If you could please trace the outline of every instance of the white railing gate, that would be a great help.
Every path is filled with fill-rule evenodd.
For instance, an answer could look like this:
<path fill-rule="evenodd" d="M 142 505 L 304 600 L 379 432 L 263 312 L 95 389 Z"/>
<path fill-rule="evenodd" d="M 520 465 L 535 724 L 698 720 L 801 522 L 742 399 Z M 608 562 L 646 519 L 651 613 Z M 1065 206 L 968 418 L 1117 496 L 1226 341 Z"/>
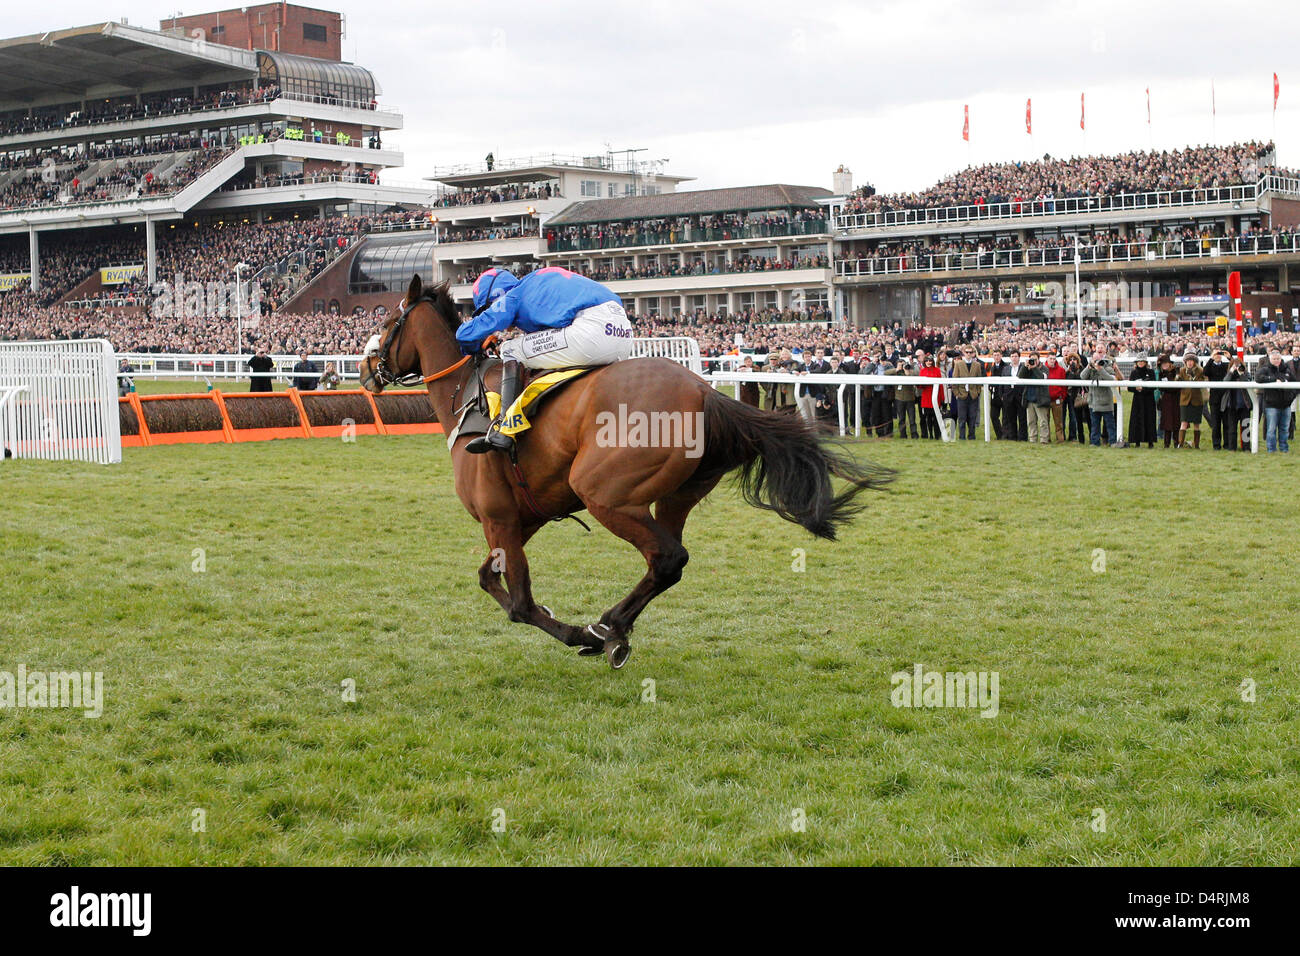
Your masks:
<path fill-rule="evenodd" d="M 632 358 L 649 357 L 664 357 L 684 365 L 696 374 L 703 375 L 703 370 L 700 350 L 697 340 L 691 337 L 659 337 L 641 338 L 633 338 Z"/>
<path fill-rule="evenodd" d="M 0 404 L 0 443 L 16 458 L 87 461 L 105 464 L 122 461 L 114 350 L 107 340 L 96 340 L 0 343 L 0 394 L 8 398 Z"/>

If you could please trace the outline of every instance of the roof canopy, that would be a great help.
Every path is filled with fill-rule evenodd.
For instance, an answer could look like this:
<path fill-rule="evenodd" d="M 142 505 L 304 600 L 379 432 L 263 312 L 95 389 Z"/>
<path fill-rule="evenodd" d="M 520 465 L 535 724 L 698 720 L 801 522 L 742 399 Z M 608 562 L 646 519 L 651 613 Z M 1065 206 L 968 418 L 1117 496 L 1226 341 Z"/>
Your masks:
<path fill-rule="evenodd" d="M 311 97 L 332 98 L 336 100 L 367 103 L 376 97 L 377 89 L 373 75 L 367 70 L 353 64 L 278 52 L 258 51 L 257 58 L 261 86 L 276 85 L 285 93 Z"/>
<path fill-rule="evenodd" d="M 130 94 L 142 90 L 199 85 L 253 75 L 257 65 L 252 52 L 205 43 L 111 22 L 0 40 L 0 110 L 44 104 Z"/>

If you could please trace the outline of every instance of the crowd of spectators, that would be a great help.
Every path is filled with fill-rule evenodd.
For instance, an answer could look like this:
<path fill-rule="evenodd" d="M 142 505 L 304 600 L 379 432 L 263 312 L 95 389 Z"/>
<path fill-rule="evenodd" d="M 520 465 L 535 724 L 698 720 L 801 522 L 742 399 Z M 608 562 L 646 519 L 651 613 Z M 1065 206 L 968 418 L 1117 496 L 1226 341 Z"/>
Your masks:
<path fill-rule="evenodd" d="M 864 427 L 877 437 L 977 439 L 984 389 L 989 388 L 990 431 L 1000 440 L 1034 443 L 1088 443 L 1095 447 L 1155 447 L 1161 440 L 1166 449 L 1200 448 L 1202 423 L 1208 426 L 1213 450 L 1248 450 L 1245 432 L 1252 410 L 1245 384 L 1266 386 L 1300 381 L 1300 345 L 1268 345 L 1254 368 L 1218 343 L 1211 348 L 1206 362 L 1195 350 L 1150 352 L 1097 338 L 1081 351 L 1073 344 L 1046 350 L 994 346 L 984 352 L 972 341 L 953 348 L 931 347 L 894 338 L 854 353 L 831 342 L 797 350 L 786 347 L 741 359 L 741 368 L 789 374 L 789 382 L 741 383 L 740 398 L 748 403 L 798 413 L 813 420 L 838 414 L 834 385 L 798 381 L 801 374 L 858 374 L 934 378 L 934 385 L 913 383 L 861 385 L 853 406 L 861 404 Z M 1287 452 L 1295 430 L 1291 409 L 1299 393 L 1293 389 L 1263 388 L 1258 392 L 1265 450 Z M 1023 384 L 943 384 L 947 379 L 1019 379 Z M 1121 399 L 1129 406 L 1125 440 L 1119 438 L 1117 412 Z M 1240 388 L 1206 388 L 1201 383 L 1242 383 Z"/>
<path fill-rule="evenodd" d="M 440 232 L 440 242 L 462 242 L 512 239 L 530 236 L 536 238 L 535 228 L 524 226 L 518 223 L 510 223 L 483 227 L 456 227 Z"/>
<path fill-rule="evenodd" d="M 119 352 L 233 353 L 237 332 L 237 320 L 232 316 L 206 316 L 199 318 L 148 314 L 145 310 L 103 306 L 81 307 L 67 306 L 35 307 L 19 301 L 6 301 L 0 320 L 0 340 L 107 338 Z M 241 338 L 245 348 L 261 347 L 272 353 L 359 354 L 380 319 L 372 313 L 342 314 L 320 312 L 303 314 L 273 313 L 260 316 L 252 329 L 246 324 Z"/>
<path fill-rule="evenodd" d="M 113 150 L 114 156 L 82 158 L 67 164 L 35 169 L 7 184 L 0 191 L 0 210 L 6 210 L 143 198 L 178 192 L 226 157 L 228 150 L 202 141 L 192 144 L 187 137 L 166 139 L 171 146 L 154 143 L 137 146 L 133 151 Z M 189 151 L 165 172 L 165 176 L 155 176 L 155 171 L 162 161 L 157 154 Z M 119 155 L 123 160 L 106 169 L 96 169 L 89 180 L 84 178 L 94 163 Z M 147 159 L 130 158 L 147 155 L 155 157 Z"/>
<path fill-rule="evenodd" d="M 608 265 L 598 268 L 590 268 L 582 261 L 571 263 L 567 266 L 570 270 L 601 282 L 670 277 L 681 277 L 805 269 L 830 268 L 830 259 L 827 255 L 775 257 L 745 254 L 728 261 L 717 261 L 708 265 L 702 260 L 684 264 L 675 260 L 665 265 L 654 261 L 635 267 L 629 265 L 620 267 Z"/>
<path fill-rule="evenodd" d="M 993 237 L 942 239 L 920 239 L 902 242 L 882 242 L 870 247 L 861 247 L 840 257 L 842 272 L 855 273 L 874 269 L 893 271 L 924 271 L 960 268 L 991 268 L 1014 265 L 1072 265 L 1077 243 L 1073 235 L 1042 235 L 1025 238 Z M 1126 236 L 1116 231 L 1098 231 L 1079 236 L 1077 248 L 1082 262 L 1210 255 L 1215 248 L 1220 254 L 1294 252 L 1300 231 L 1296 226 L 1276 226 L 1269 229 L 1247 228 L 1239 232 L 1217 222 L 1196 227 L 1187 226 L 1171 229 L 1156 228 Z"/>
<path fill-rule="evenodd" d="M 182 91 L 141 94 L 138 102 L 108 101 L 101 103 L 73 103 L 35 108 L 30 115 L 10 115 L 0 119 L 0 136 L 55 131 L 63 129 L 175 115 L 271 101 L 280 95 L 279 86 L 241 87 L 204 92 L 195 97 L 192 92 Z"/>
<path fill-rule="evenodd" d="M 656 219 L 647 219 L 562 226 L 548 229 L 545 235 L 549 252 L 653 245 L 697 241 L 722 241 L 734 239 L 823 234 L 828 228 L 823 209 L 802 209 L 793 214 L 777 211 L 747 214 L 731 213 L 705 214 Z"/>
<path fill-rule="evenodd" d="M 449 207 L 498 203 L 526 200 L 541 200 L 561 197 L 558 186 L 548 183 L 543 185 L 509 184 L 493 187 L 463 188 L 444 194 L 434 205 L 441 207 Z"/>
<path fill-rule="evenodd" d="M 1023 204 L 1028 209 L 1050 213 L 1055 200 L 1093 196 L 1102 200 L 1124 194 L 1221 188 L 1254 182 L 1270 163 L 1275 151 L 1272 143 L 1250 142 L 1225 146 L 1204 146 L 1162 151 L 1135 151 L 1112 156 L 1095 156 L 1000 163 L 969 167 L 920 192 L 880 194 L 870 185 L 861 188 L 844 204 L 845 213 L 868 213 L 956 206 L 976 206 L 1000 203 Z"/>

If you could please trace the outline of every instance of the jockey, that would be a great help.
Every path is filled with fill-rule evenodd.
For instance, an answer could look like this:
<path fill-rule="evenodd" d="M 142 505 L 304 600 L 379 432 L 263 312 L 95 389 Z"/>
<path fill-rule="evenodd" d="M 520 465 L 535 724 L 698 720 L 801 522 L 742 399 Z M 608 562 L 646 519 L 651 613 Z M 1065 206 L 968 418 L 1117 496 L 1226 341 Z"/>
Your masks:
<path fill-rule="evenodd" d="M 633 331 L 619 297 L 597 282 L 562 268 L 547 266 L 518 279 L 507 270 L 492 268 L 480 275 L 473 285 L 474 317 L 460 325 L 456 336 L 462 352 L 472 355 L 485 347 L 497 334 L 513 326 L 526 333 L 500 346 L 503 361 L 500 389 L 500 412 L 486 435 L 473 438 L 465 448 L 474 454 L 495 450 L 513 454 L 515 439 L 500 432 L 504 415 L 521 392 L 520 364 L 535 369 L 555 369 L 605 365 L 627 358 L 631 354 Z"/>

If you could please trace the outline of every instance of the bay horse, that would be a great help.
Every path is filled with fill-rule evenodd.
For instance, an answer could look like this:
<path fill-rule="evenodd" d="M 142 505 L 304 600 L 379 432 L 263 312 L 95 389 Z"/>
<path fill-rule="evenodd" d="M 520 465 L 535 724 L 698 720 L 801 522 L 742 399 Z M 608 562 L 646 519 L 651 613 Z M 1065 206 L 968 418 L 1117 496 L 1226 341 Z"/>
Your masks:
<path fill-rule="evenodd" d="M 594 369 L 545 399 L 532 419 L 532 427 L 518 436 L 518 473 L 506 454 L 466 454 L 467 435 L 457 437 L 451 449 L 456 493 L 469 513 L 482 524 L 490 554 L 479 569 L 479 585 L 501 605 L 512 621 L 532 624 L 585 655 L 604 654 L 612 668 L 622 667 L 630 652 L 629 637 L 636 619 L 652 599 L 679 581 L 688 559 L 682 533 L 689 513 L 727 473 L 737 469 L 744 499 L 826 539 L 835 539 L 837 529 L 865 506 L 855 496 L 890 480 L 891 471 L 858 463 L 815 425 L 797 416 L 756 409 L 721 394 L 683 365 L 662 358 L 637 358 Z M 629 594 L 586 628 L 559 621 L 533 598 L 524 546 L 544 524 L 585 508 L 595 520 L 642 552 L 647 571 Z M 473 372 L 454 338 L 460 319 L 446 282 L 426 288 L 416 274 L 398 310 L 384 324 L 360 365 L 362 386 L 376 395 L 388 384 L 425 382 L 437 420 L 450 434 Z M 616 409 L 622 421 L 699 423 L 702 433 L 696 443 L 635 440 L 632 430 L 615 437 L 607 427 Z M 836 493 L 832 474 L 848 483 Z"/>

